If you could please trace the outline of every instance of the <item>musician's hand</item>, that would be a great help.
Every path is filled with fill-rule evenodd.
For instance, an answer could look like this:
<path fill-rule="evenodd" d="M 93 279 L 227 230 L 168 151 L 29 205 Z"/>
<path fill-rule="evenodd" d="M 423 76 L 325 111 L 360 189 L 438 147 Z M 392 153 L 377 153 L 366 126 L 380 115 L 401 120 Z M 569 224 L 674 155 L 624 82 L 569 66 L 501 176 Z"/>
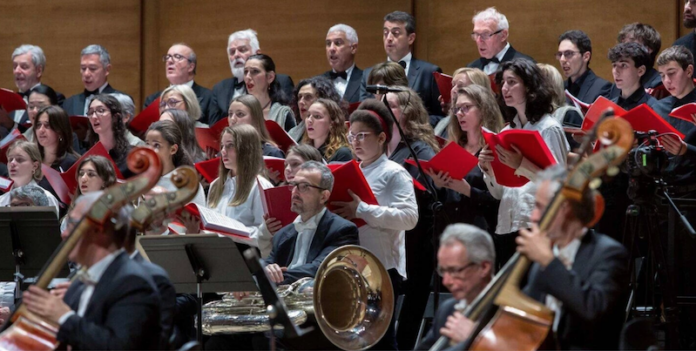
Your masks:
<path fill-rule="evenodd" d="M 511 168 L 516 169 L 521 165 L 523 157 L 521 153 L 518 148 L 511 144 L 513 151 L 509 151 L 504 148 L 500 145 L 496 145 L 496 153 L 497 151 L 499 161 L 504 164 Z"/>
<path fill-rule="evenodd" d="M 0 307 L 0 324 L 4 324 L 5 322 L 9 317 L 11 313 L 9 307 Z"/>
<path fill-rule="evenodd" d="M 266 227 L 269 232 L 272 236 L 279 230 L 283 227 L 280 221 L 273 217 L 269 217 L 269 215 L 265 214 L 264 213 L 263 219 L 264 217 Z"/>
<path fill-rule="evenodd" d="M 359 205 L 362 200 L 349 189 L 348 191 L 349 195 L 354 199 L 350 202 L 342 202 L 336 201 L 331 204 L 337 207 L 334 212 L 334 213 L 346 219 L 350 220 L 356 218 L 356 212 Z"/>
<path fill-rule="evenodd" d="M 65 294 L 70 286 L 72 282 L 62 282 L 57 284 L 56 284 L 54 288 L 50 291 L 51 294 L 60 298 L 61 299 L 63 299 Z"/>
<path fill-rule="evenodd" d="M 516 239 L 517 247 L 517 251 L 526 256 L 531 260 L 540 264 L 544 269 L 554 258 L 551 242 L 546 233 L 540 231 L 537 224 L 532 224 L 532 228 L 529 230 L 520 228 L 519 235 Z"/>
<path fill-rule="evenodd" d="M 662 144 L 667 152 L 671 153 L 670 154 L 679 156 L 685 154 L 687 149 L 687 145 L 682 139 L 677 136 L 671 135 L 667 135 L 661 138 Z"/>
<path fill-rule="evenodd" d="M 440 329 L 440 334 L 449 338 L 453 344 L 462 342 L 466 340 L 470 335 L 474 327 L 474 322 L 465 317 L 464 315 L 459 312 L 454 312 L 454 314 L 448 317 L 446 323 L 444 327 Z"/>
<path fill-rule="evenodd" d="M 282 282 L 284 280 L 283 273 L 283 272 L 287 271 L 287 267 L 281 267 L 277 264 L 270 264 L 265 267 L 265 270 L 267 274 L 271 280 L 272 281 L 277 284 Z"/>
<path fill-rule="evenodd" d="M 47 291 L 35 286 L 30 286 L 28 290 L 23 293 L 23 302 L 29 311 L 53 323 L 58 324 L 59 318 L 72 309 L 59 297 L 53 295 Z"/>

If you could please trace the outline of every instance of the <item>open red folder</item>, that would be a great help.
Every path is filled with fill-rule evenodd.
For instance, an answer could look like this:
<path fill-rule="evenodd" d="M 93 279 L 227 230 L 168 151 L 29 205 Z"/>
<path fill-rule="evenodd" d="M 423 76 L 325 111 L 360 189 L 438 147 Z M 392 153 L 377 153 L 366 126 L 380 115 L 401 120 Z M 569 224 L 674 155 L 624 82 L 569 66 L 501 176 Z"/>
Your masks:
<path fill-rule="evenodd" d="M 581 128 L 572 128 L 564 127 L 564 131 L 569 133 L 584 134 L 590 131 L 599 120 L 603 113 L 609 108 L 613 109 L 615 116 L 622 116 L 627 113 L 627 111 L 603 96 L 600 96 L 591 104 L 585 113 L 585 116 Z"/>
<path fill-rule="evenodd" d="M 258 187 L 262 194 L 261 199 L 265 214 L 280 221 L 283 227 L 292 223 L 298 215 L 291 211 L 291 200 L 293 187 L 288 185 L 265 189 L 264 190 L 259 182 Z"/>
<path fill-rule="evenodd" d="M 267 169 L 271 172 L 277 171 L 279 174 L 279 178 L 281 181 L 285 181 L 285 176 L 284 172 L 285 168 L 285 159 L 274 157 L 268 156 L 264 156 L 264 162 Z"/>
<path fill-rule="evenodd" d="M 20 110 L 26 110 L 26 103 L 21 96 L 17 93 L 11 90 L 0 88 L 0 104 L 8 113 L 13 111 Z"/>
<path fill-rule="evenodd" d="M 74 192 L 75 191 L 71 192 L 67 185 L 61 176 L 60 172 L 42 163 L 42 172 L 53 189 L 61 202 L 68 205 L 71 203 L 72 199 L 71 197 Z"/>
<path fill-rule="evenodd" d="M 196 127 L 195 132 L 196 138 L 199 145 L 203 150 L 208 150 L 209 147 L 216 151 L 220 152 L 220 139 L 222 131 L 229 125 L 227 118 L 225 118 L 218 121 L 210 127 Z"/>
<path fill-rule="evenodd" d="M 358 108 L 361 103 L 362 102 L 355 102 L 350 104 L 349 103 L 348 113 L 351 114 Z M 348 117 L 349 119 L 349 116 Z"/>
<path fill-rule="evenodd" d="M 334 176 L 334 183 L 333 190 L 328 201 L 328 209 L 333 212 L 336 208 L 331 202 L 352 202 L 353 199 L 348 192 L 349 189 L 364 202 L 371 205 L 379 205 L 356 160 L 352 160 L 331 170 Z M 359 227 L 366 224 L 363 220 L 356 218 L 351 221 Z"/>
<path fill-rule="evenodd" d="M 13 180 L 4 177 L 0 177 L 0 192 L 6 193 L 10 191 L 12 187 L 13 183 Z"/>
<path fill-rule="evenodd" d="M 682 139 L 684 139 L 684 134 L 677 130 L 649 107 L 645 104 L 642 104 L 629 111 L 621 117 L 627 120 L 635 131 L 642 132 L 647 132 L 654 129 L 658 134 L 670 133 L 674 133 Z"/>
<path fill-rule="evenodd" d="M 277 145 L 280 150 L 287 154 L 289 148 L 298 144 L 295 140 L 291 138 L 283 128 L 274 121 L 270 120 L 266 120 L 265 125 L 269 133 L 271 138 Z"/>
<path fill-rule="evenodd" d="M 504 186 L 513 187 L 521 187 L 530 180 L 525 177 L 515 175 L 516 170 L 509 167 L 498 160 L 498 157 L 495 146 L 500 145 L 507 150 L 513 150 L 511 144 L 520 150 L 523 156 L 540 168 L 544 169 L 557 163 L 538 131 L 511 129 L 495 134 L 482 127 L 482 133 L 489 149 L 493 151 L 495 160 L 490 163 L 497 183 Z"/>
<path fill-rule="evenodd" d="M 696 115 L 696 103 L 689 103 L 672 110 L 669 116 L 687 121 L 691 123 L 696 123 L 696 119 L 691 115 Z"/>
<path fill-rule="evenodd" d="M 588 110 L 589 110 L 591 104 L 586 103 L 580 100 L 577 97 L 573 96 L 566 88 L 565 93 L 566 97 L 570 99 L 573 103 L 575 107 L 576 107 L 581 111 L 583 115 L 586 115 Z"/>
<path fill-rule="evenodd" d="M 436 135 L 435 138 L 438 144 L 441 149 L 445 147 L 448 143 L 448 140 L 439 136 Z"/>
<path fill-rule="evenodd" d="M 451 103 L 451 93 L 453 77 L 436 71 L 432 73 L 434 77 L 439 91 L 442 98 L 443 102 L 447 103 Z"/>
<path fill-rule="evenodd" d="M 86 116 L 79 115 L 69 116 L 70 123 L 73 130 L 82 129 L 88 130 L 89 129 L 90 121 L 88 117 Z"/>
<path fill-rule="evenodd" d="M 7 153 L 10 145 L 17 141 L 26 140 L 26 139 L 18 129 L 14 129 L 13 131 L 3 138 L 0 142 L 0 163 L 8 163 L 7 157 Z"/>
<path fill-rule="evenodd" d="M 60 174 L 61 177 L 65 183 L 69 192 L 69 194 L 73 194 L 77 188 L 78 184 L 76 177 L 77 169 L 82 160 L 89 156 L 102 156 L 108 159 L 112 164 L 115 170 L 116 175 L 117 179 L 123 179 L 123 177 L 117 166 L 104 147 L 101 143 L 102 142 L 98 142 L 79 159 L 66 171 Z"/>
<path fill-rule="evenodd" d="M 200 174 L 205 178 L 208 183 L 212 183 L 212 181 L 218 178 L 219 167 L 220 161 L 220 157 L 216 158 L 199 162 L 194 165 L 199 174 Z"/>
<path fill-rule="evenodd" d="M 158 96 L 151 104 L 132 119 L 128 126 L 128 128 L 136 134 L 141 134 L 145 132 L 149 127 L 153 123 L 159 121 L 160 114 L 159 113 L 160 98 Z"/>
<path fill-rule="evenodd" d="M 478 159 L 456 143 L 450 143 L 438 153 L 429 161 L 422 160 L 418 160 L 425 172 L 431 169 L 436 172 L 450 173 L 448 175 L 454 179 L 461 180 L 478 164 Z M 416 162 L 411 159 L 407 159 L 406 162 L 415 166 Z"/>

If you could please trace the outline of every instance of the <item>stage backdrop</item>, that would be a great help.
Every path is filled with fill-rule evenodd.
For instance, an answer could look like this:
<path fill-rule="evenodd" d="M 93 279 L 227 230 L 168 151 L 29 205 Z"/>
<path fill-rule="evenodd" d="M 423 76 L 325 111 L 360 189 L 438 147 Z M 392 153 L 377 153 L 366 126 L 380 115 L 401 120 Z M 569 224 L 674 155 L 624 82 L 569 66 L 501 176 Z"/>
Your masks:
<path fill-rule="evenodd" d="M 548 0 L 525 0 L 514 2 L 423 0 L 359 0 L 327 1 L 300 0 L 274 1 L 211 0 L 207 1 L 177 0 L 170 1 L 148 0 L 91 1 L 59 0 L 48 2 L 33 0 L 5 0 L 0 16 L 4 29 L 0 35 L 0 78 L 0 87 L 15 89 L 12 74 L 11 56 L 13 49 L 24 43 L 40 45 L 46 53 L 47 65 L 43 81 L 68 97 L 83 90 L 79 70 L 80 50 L 90 44 L 101 44 L 109 50 L 113 62 L 109 80 L 114 87 L 131 95 L 140 107 L 144 97 L 168 85 L 161 57 L 173 43 L 184 42 L 192 46 L 198 56 L 197 83 L 209 87 L 231 75 L 226 53 L 227 36 L 236 30 L 252 28 L 258 31 L 262 51 L 274 59 L 279 73 L 289 74 L 296 83 L 303 78 L 322 73 L 328 69 L 324 48 L 325 33 L 335 23 L 347 23 L 357 30 L 359 38 L 357 65 L 364 69 L 385 59 L 382 43 L 382 17 L 389 12 L 397 9 L 414 13 L 417 21 L 416 57 L 438 64 L 447 74 L 477 58 L 475 43 L 470 39 L 472 14 L 494 4 L 507 16 L 510 23 L 510 41 L 516 49 L 532 56 L 538 61 L 559 65 L 553 56 L 557 50 L 557 37 L 567 29 L 580 29 L 586 31 L 592 39 L 594 52 L 591 68 L 599 75 L 611 81 L 611 68 L 606 56 L 608 49 L 615 44 L 618 31 L 624 24 L 639 21 L 653 25 L 662 34 L 663 48 L 688 31 L 681 26 L 682 2 L 677 0 L 649 0 L 627 2 Z"/>

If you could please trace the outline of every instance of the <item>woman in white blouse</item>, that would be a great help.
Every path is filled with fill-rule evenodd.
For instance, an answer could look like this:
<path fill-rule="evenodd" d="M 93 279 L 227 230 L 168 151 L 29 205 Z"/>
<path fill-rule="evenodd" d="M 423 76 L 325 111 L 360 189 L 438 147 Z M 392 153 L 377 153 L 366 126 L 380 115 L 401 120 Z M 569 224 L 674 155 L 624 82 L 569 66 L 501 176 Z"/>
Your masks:
<path fill-rule="evenodd" d="M 498 103 L 503 106 L 503 114 L 509 125 L 502 129 L 501 132 L 510 129 L 534 130 L 538 131 L 559 165 L 565 165 L 569 146 L 561 126 L 551 115 L 553 109 L 551 88 L 536 65 L 529 60 L 517 59 L 502 64 L 496 78 L 496 84 L 502 88 Z M 493 196 L 501 200 L 498 215 L 498 222 L 494 237 L 497 265 L 499 269 L 513 255 L 516 249 L 515 239 L 519 229 L 531 228 L 530 216 L 534 205 L 534 181 L 540 168 L 521 155 L 518 149 L 506 150 L 498 145 L 496 150 L 499 160 L 504 164 L 516 170 L 516 175 L 528 178 L 530 182 L 521 187 L 512 188 L 497 184 L 490 163 L 494 158 L 493 152 L 486 147 L 479 153 L 479 166 L 485 172 L 484 177 L 486 185 Z"/>
<path fill-rule="evenodd" d="M 9 146 L 7 153 L 9 176 L 13 182 L 12 189 L 18 188 L 30 184 L 38 186 L 37 182 L 43 178 L 41 167 L 42 159 L 38 148 L 36 144 L 26 141 L 18 141 Z M 59 204 L 57 199 L 48 191 L 44 189 L 50 205 L 55 207 L 57 218 L 59 213 Z M 4 207 L 9 206 L 11 201 L 10 191 L 0 196 L 0 207 Z"/>

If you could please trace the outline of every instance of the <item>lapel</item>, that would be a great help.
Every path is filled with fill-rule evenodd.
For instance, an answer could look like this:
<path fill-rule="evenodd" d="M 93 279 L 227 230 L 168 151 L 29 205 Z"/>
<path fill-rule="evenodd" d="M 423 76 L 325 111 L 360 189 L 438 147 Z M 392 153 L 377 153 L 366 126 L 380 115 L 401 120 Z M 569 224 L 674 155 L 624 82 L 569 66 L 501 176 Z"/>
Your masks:
<path fill-rule="evenodd" d="M 516 54 L 516 51 L 511 45 L 503 57 L 501 61 L 501 63 L 513 60 Z"/>
<path fill-rule="evenodd" d="M 587 276 L 589 270 L 595 262 L 591 262 L 592 256 L 596 243 L 594 231 L 592 229 L 588 229 L 588 230 L 584 237 L 582 238 L 581 243 L 573 263 L 572 269 L 584 280 Z"/>
<path fill-rule="evenodd" d="M 352 96 L 358 93 L 361 82 L 362 76 L 362 71 L 356 66 L 352 70 L 351 76 L 346 88 L 345 92 L 343 96 L 343 100 L 349 101 Z"/>
<path fill-rule="evenodd" d="M 279 247 L 287 247 L 287 250 L 282 250 L 280 253 L 287 252 L 286 256 L 277 257 L 276 262 L 277 264 L 285 267 L 289 266 L 292 261 L 294 255 L 295 245 L 298 235 L 298 233 L 295 229 L 292 223 L 288 227 L 287 234 L 283 237 L 281 242 L 279 243 Z"/>
<path fill-rule="evenodd" d="M 237 77 L 233 77 L 230 83 L 231 85 L 228 90 L 227 88 L 226 104 L 225 103 L 226 108 L 225 108 L 227 111 L 232 100 L 236 89 L 235 89 L 237 81 Z"/>
<path fill-rule="evenodd" d="M 305 262 L 306 263 L 312 262 L 319 254 L 324 246 L 325 238 L 327 234 L 330 225 L 329 210 L 327 209 L 321 219 L 318 225 L 314 235 L 308 252 L 308 256 Z"/>
<path fill-rule="evenodd" d="M 410 63 L 410 67 L 407 78 L 409 83 L 409 87 L 412 89 L 417 91 L 416 87 L 417 87 L 419 82 L 418 79 L 421 76 L 419 75 L 420 65 L 419 60 L 412 58 L 411 62 Z"/>
<path fill-rule="evenodd" d="M 528 278 L 529 291 L 526 292 L 529 296 L 542 303 L 545 303 L 546 294 L 540 292 L 536 287 L 537 286 L 536 281 L 538 277 L 539 269 L 539 264 L 535 264 L 531 266 Z"/>
<path fill-rule="evenodd" d="M 596 76 L 593 71 L 592 71 L 588 69 L 588 73 L 581 87 L 577 97 L 582 101 L 586 101 L 585 96 L 594 83 Z M 588 101 L 588 103 L 591 103 L 595 101 L 593 101 Z"/>
<path fill-rule="evenodd" d="M 76 279 L 71 285 L 65 295 L 63 300 L 73 311 L 77 312 L 79 307 L 79 303 L 80 297 L 85 287 L 85 285 L 80 281 Z"/>
<path fill-rule="evenodd" d="M 196 96 L 202 111 L 204 111 L 204 109 L 202 101 L 202 94 L 201 87 L 194 81 L 192 86 L 192 90 L 193 90 Z"/>
<path fill-rule="evenodd" d="M 105 271 L 96 285 L 92 294 L 84 315 L 85 317 L 89 315 L 94 306 L 98 306 L 102 305 L 100 301 L 108 296 L 110 290 L 115 288 L 112 284 L 112 278 L 115 274 L 123 265 L 128 260 L 130 260 L 126 252 L 121 252 L 114 260 Z"/>

